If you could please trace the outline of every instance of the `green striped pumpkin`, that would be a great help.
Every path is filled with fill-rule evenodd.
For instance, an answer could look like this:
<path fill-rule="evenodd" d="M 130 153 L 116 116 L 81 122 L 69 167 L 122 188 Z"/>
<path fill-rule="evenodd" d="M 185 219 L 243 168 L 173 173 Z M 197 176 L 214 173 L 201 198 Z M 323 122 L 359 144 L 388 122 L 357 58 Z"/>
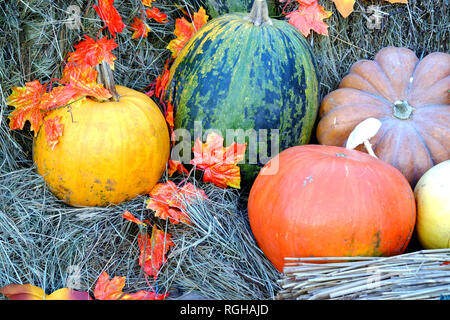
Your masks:
<path fill-rule="evenodd" d="M 229 13 L 238 12 L 249 12 L 253 4 L 253 0 L 203 0 L 199 2 L 206 10 L 208 15 L 212 18 Z M 276 0 L 267 0 L 269 15 L 272 17 L 276 15 Z"/>
<path fill-rule="evenodd" d="M 267 15 L 266 1 L 256 0 L 251 14 L 235 13 L 221 16 L 210 21 L 197 32 L 181 51 L 171 67 L 167 90 L 168 98 L 174 108 L 175 118 L 175 129 L 182 128 L 189 129 L 194 140 L 194 121 L 201 121 L 203 133 L 210 128 L 219 130 L 226 139 L 226 129 L 256 129 L 279 129 L 280 135 L 279 147 L 280 151 L 289 147 L 308 143 L 316 120 L 318 109 L 318 82 L 315 58 L 309 45 L 301 33 L 287 22 L 271 19 Z M 260 161 L 258 166 L 245 165 L 241 167 L 245 181 L 252 181 L 262 165 Z M 257 10 L 259 6 L 263 6 L 266 10 Z M 224 141 L 228 145 L 233 141 Z M 270 149 L 267 155 L 272 155 Z"/>

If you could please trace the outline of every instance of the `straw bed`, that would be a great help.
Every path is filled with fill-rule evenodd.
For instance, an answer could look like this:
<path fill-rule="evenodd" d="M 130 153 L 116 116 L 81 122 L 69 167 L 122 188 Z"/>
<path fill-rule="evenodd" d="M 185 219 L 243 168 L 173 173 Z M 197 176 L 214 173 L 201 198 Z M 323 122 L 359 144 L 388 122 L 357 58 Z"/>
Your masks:
<path fill-rule="evenodd" d="M 181 285 L 183 291 L 196 291 L 206 298 L 221 299 L 273 299 L 279 288 L 276 282 L 279 277 L 279 273 L 271 264 L 258 247 L 250 229 L 246 212 L 239 209 L 239 193 L 229 189 L 224 190 L 210 185 L 201 185 L 210 199 L 204 201 L 199 199 L 191 205 L 187 205 L 187 211 L 192 219 L 193 225 L 185 225 L 183 229 L 173 227 L 169 232 L 173 233 L 176 245 L 167 258 L 170 260 L 162 275 L 167 279 L 162 283 L 166 287 L 170 287 L 169 283 L 173 282 Z"/>
<path fill-rule="evenodd" d="M 239 192 L 230 189 L 224 190 L 211 185 L 199 185 L 208 195 L 208 200 L 198 200 L 187 206 L 187 211 L 194 225 L 174 224 L 154 217 L 151 210 L 145 210 L 145 196 L 116 206 L 83 208 L 70 207 L 62 203 L 48 190 L 42 177 L 37 174 L 33 167 L 0 175 L 0 271 L 0 287 L 12 283 L 30 283 L 43 288 L 48 293 L 62 287 L 68 287 L 76 269 L 79 276 L 79 283 L 75 289 L 93 292 L 98 276 L 105 270 L 111 276 L 127 276 L 127 291 L 149 290 L 143 272 L 138 264 L 139 250 L 137 239 L 140 229 L 120 216 L 127 209 L 141 219 L 148 219 L 160 229 L 170 233 L 175 246 L 168 253 L 167 262 L 161 270 L 157 281 L 151 285 L 160 292 L 169 292 L 171 299 L 194 291 L 199 299 L 273 299 L 279 288 L 276 282 L 279 274 L 257 246 L 250 229 L 246 213 L 239 205 Z"/>
<path fill-rule="evenodd" d="M 281 287 L 276 299 L 314 300 L 319 299 L 370 299 L 374 300 L 403 299 L 439 299 L 450 294 L 450 249 L 436 249 L 434 250 L 425 250 L 389 257 L 355 257 L 303 258 L 286 258 L 282 278 L 278 281 Z M 320 262 L 333 261 L 329 263 L 316 263 Z"/>

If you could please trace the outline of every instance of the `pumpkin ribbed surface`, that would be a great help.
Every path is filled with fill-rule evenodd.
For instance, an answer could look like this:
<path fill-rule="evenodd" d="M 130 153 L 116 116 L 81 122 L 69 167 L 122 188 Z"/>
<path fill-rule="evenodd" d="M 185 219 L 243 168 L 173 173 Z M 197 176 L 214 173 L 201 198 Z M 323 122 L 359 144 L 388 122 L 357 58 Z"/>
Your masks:
<path fill-rule="evenodd" d="M 34 142 L 33 157 L 38 170 L 57 197 L 73 206 L 102 206 L 127 200 L 150 191 L 164 173 L 169 155 L 170 141 L 167 127 L 164 117 L 155 103 L 144 94 L 118 85 L 117 90 L 120 96 L 120 102 L 96 102 L 87 98 L 81 103 L 74 103 L 69 110 L 65 108 L 53 111 L 50 117 L 61 116 L 64 127 L 64 132 L 54 150 L 50 150 L 46 141 L 44 128 L 41 129 Z"/>
<path fill-rule="evenodd" d="M 343 78 L 338 89 L 330 93 L 323 99 L 320 109 L 320 121 L 317 128 L 317 136 L 319 143 L 327 145 L 344 146 L 349 135 L 356 125 L 368 118 L 373 117 L 379 119 L 382 123 L 380 130 L 370 141 L 377 156 L 400 170 L 414 186 L 423 174 L 434 165 L 446 160 L 450 159 L 450 105 L 449 101 L 450 77 L 450 54 L 434 52 L 420 60 L 413 51 L 406 48 L 386 47 L 379 51 L 373 60 L 362 60 L 355 63 L 347 76 Z"/>

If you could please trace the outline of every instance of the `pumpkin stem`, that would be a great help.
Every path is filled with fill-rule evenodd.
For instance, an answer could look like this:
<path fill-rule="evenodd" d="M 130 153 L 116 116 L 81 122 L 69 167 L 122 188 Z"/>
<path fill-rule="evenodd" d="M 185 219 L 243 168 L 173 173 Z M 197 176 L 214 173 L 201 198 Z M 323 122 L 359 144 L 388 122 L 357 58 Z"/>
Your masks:
<path fill-rule="evenodd" d="M 269 16 L 268 7 L 266 1 L 267 0 L 254 0 L 253 5 L 251 11 L 247 17 L 246 18 L 252 23 L 256 26 L 258 26 L 266 24 L 271 25 L 273 24 Z"/>
<path fill-rule="evenodd" d="M 110 92 L 114 101 L 119 101 L 120 97 L 116 89 L 112 70 L 108 62 L 103 61 L 97 66 L 98 76 L 98 82 L 103 84 L 106 89 Z"/>
<path fill-rule="evenodd" d="M 409 119 L 412 113 L 415 109 L 406 101 L 396 101 L 395 103 L 394 101 L 393 111 L 393 115 L 397 118 L 402 120 L 406 120 Z"/>

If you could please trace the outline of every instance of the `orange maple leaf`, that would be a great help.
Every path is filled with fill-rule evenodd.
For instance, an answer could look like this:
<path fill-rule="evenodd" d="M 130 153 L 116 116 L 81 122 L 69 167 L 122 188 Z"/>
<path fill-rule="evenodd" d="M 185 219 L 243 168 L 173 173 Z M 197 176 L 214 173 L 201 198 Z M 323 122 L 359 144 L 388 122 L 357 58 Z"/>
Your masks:
<path fill-rule="evenodd" d="M 0 293 L 7 297 L 10 300 L 92 300 L 87 292 L 82 292 L 67 288 L 62 288 L 57 290 L 50 294 L 46 294 L 43 289 L 33 285 L 29 284 L 11 284 L 0 288 Z"/>
<path fill-rule="evenodd" d="M 71 58 L 69 58 L 63 69 L 61 81 L 67 84 L 81 80 L 84 82 L 96 82 L 98 73 L 94 68 L 86 64 L 78 64 L 73 62 Z"/>
<path fill-rule="evenodd" d="M 205 8 L 201 7 L 198 12 L 194 13 L 193 19 L 193 23 L 190 22 L 183 17 L 175 20 L 175 29 L 174 34 L 176 38 L 170 41 L 167 47 L 172 53 L 172 57 L 175 58 L 181 50 L 189 40 L 207 21 L 209 17 L 206 14 Z"/>
<path fill-rule="evenodd" d="M 163 13 L 161 13 L 159 9 L 155 7 L 151 8 L 153 9 L 147 8 L 146 11 L 146 16 L 151 19 L 153 19 L 158 22 L 161 23 L 168 23 L 167 14 Z"/>
<path fill-rule="evenodd" d="M 46 136 L 47 143 L 51 150 L 54 150 L 58 142 L 58 138 L 63 135 L 63 131 L 64 125 L 60 123 L 61 119 L 62 119 L 61 116 L 57 116 L 51 119 L 47 119 L 44 123 L 45 132 Z"/>
<path fill-rule="evenodd" d="M 51 91 L 43 94 L 40 103 L 40 110 L 46 110 L 50 111 L 55 108 L 59 107 L 64 106 L 77 97 L 77 90 L 74 88 L 68 85 L 64 86 L 53 87 Z"/>
<path fill-rule="evenodd" d="M 156 279 L 158 275 L 160 269 L 163 264 L 167 262 L 166 255 L 169 250 L 174 244 L 171 239 L 171 235 L 153 226 L 151 237 L 149 237 L 146 233 L 143 237 L 140 233 L 138 236 L 138 242 L 140 250 L 139 264 L 143 269 L 146 274 L 152 276 Z"/>
<path fill-rule="evenodd" d="M 12 87 L 13 92 L 7 99 L 7 104 L 15 107 L 15 109 L 10 115 L 10 130 L 23 129 L 25 122 L 29 121 L 31 125 L 31 130 L 34 131 L 34 135 L 36 136 L 45 117 L 53 108 L 63 106 L 67 104 L 76 97 L 77 91 L 69 86 L 54 87 L 50 92 L 47 92 L 47 85 L 42 84 L 37 80 L 26 83 L 24 87 Z"/>
<path fill-rule="evenodd" d="M 175 143 L 176 139 L 175 140 L 174 123 L 174 118 L 173 114 L 174 112 L 173 107 L 170 101 L 166 103 L 168 104 L 167 105 L 165 117 L 167 123 L 169 127 L 170 133 L 170 137 L 173 145 Z"/>
<path fill-rule="evenodd" d="M 138 219 L 132 214 L 127 209 L 122 215 L 123 218 L 127 220 L 135 223 L 139 225 L 142 225 L 147 226 L 147 224 Z"/>
<path fill-rule="evenodd" d="M 98 64 L 105 62 L 110 64 L 112 69 L 116 58 L 111 52 L 117 45 L 113 39 L 109 40 L 105 37 L 97 41 L 85 35 L 86 39 L 74 46 L 76 50 L 68 54 L 67 64 L 64 66 L 62 78 L 59 82 L 62 86 L 55 86 L 47 93 L 47 84 L 42 84 L 37 80 L 26 83 L 24 87 L 13 87 L 12 93 L 7 99 L 7 104 L 15 107 L 14 111 L 10 113 L 10 130 L 23 129 L 25 122 L 29 121 L 31 125 L 31 130 L 37 135 L 45 118 L 53 109 L 65 106 L 75 101 L 82 99 L 87 96 L 95 98 L 102 101 L 111 98 L 111 93 L 103 85 L 97 83 L 97 72 L 93 67 Z M 47 142 L 50 148 L 54 149 L 63 131 L 63 127 L 56 118 L 48 120 L 45 124 Z"/>
<path fill-rule="evenodd" d="M 169 66 L 171 61 L 168 58 L 165 63 L 162 73 L 156 78 L 157 79 L 145 88 L 150 90 L 144 93 L 150 97 L 154 95 L 161 101 L 159 102 L 163 102 L 164 97 L 166 88 L 169 80 L 170 74 Z"/>
<path fill-rule="evenodd" d="M 114 60 L 117 58 L 112 54 L 112 50 L 118 46 L 113 39 L 108 39 L 105 36 L 97 41 L 87 35 L 84 40 L 74 46 L 76 50 L 68 54 L 67 62 L 64 68 L 61 81 L 73 88 L 77 93 L 78 98 L 86 96 L 93 97 L 101 101 L 111 98 L 111 93 L 101 83 L 97 83 L 97 78 L 98 72 L 93 68 L 97 65 L 104 62 L 109 64 L 113 70 L 114 66 Z"/>
<path fill-rule="evenodd" d="M 354 10 L 354 5 L 356 1 L 357 0 L 333 0 L 334 4 L 335 4 L 336 8 L 339 12 L 344 18 L 348 17 Z M 393 3 L 408 3 L 408 1 L 406 0 L 384 0 Z"/>
<path fill-rule="evenodd" d="M 143 21 L 140 19 L 136 17 L 135 16 L 134 21 L 130 26 L 133 31 L 134 29 L 134 32 L 132 36 L 132 39 L 140 38 L 140 37 L 144 38 L 148 36 L 148 32 L 150 31 L 150 27 Z"/>
<path fill-rule="evenodd" d="M 167 262 L 165 255 L 173 244 L 171 240 L 171 235 L 160 230 L 153 226 L 152 227 L 152 234 L 149 239 L 147 232 L 143 237 L 140 233 L 138 236 L 138 244 L 140 249 L 139 264 L 144 270 L 147 275 L 152 275 L 156 279 L 159 271 L 162 265 Z M 147 224 L 138 219 L 127 210 L 123 213 L 122 217 L 136 224 L 147 226 Z M 151 225 L 150 221 L 144 220 L 148 222 L 149 225 Z"/>
<path fill-rule="evenodd" d="M 92 67 L 86 64 L 78 64 L 73 62 L 71 58 L 69 58 L 67 63 L 63 70 L 63 75 L 61 81 L 65 83 L 67 87 L 73 88 L 76 92 L 76 96 L 75 98 L 79 99 L 83 97 L 89 96 L 101 101 L 104 101 L 112 97 L 110 91 L 105 88 L 103 84 L 97 82 L 97 78 L 98 72 Z"/>
<path fill-rule="evenodd" d="M 181 174 L 186 173 L 187 175 L 188 171 L 183 165 L 180 161 L 173 160 L 169 159 L 168 164 L 169 165 L 168 169 L 168 173 L 169 177 L 173 177 L 171 176 L 176 172 Z"/>
<path fill-rule="evenodd" d="M 167 85 L 169 80 L 170 74 L 169 66 L 167 61 L 163 70 L 163 74 L 158 76 L 155 88 L 155 96 L 161 99 L 163 98 L 165 93 L 165 89 Z"/>
<path fill-rule="evenodd" d="M 23 129 L 25 122 L 28 121 L 31 123 L 31 130 L 34 131 L 34 135 L 36 136 L 38 132 L 44 116 L 40 108 L 40 102 L 46 90 L 46 86 L 41 84 L 38 79 L 27 83 L 26 83 L 24 87 L 13 87 L 11 95 L 7 99 L 7 104 L 15 107 L 15 110 L 9 115 L 10 123 L 9 125 L 11 130 L 19 129 Z"/>
<path fill-rule="evenodd" d="M 322 20 L 328 18 L 333 14 L 329 11 L 326 11 L 323 7 L 318 4 L 317 0 L 310 0 L 306 1 L 296 0 L 300 3 L 299 8 L 285 15 L 289 19 L 289 23 L 298 29 L 305 37 L 309 35 L 311 30 L 323 35 L 328 35 L 328 25 Z"/>
<path fill-rule="evenodd" d="M 152 210 L 155 212 L 155 216 L 159 217 L 164 220 L 168 219 L 172 222 L 176 224 L 180 222 L 191 224 L 190 218 L 186 211 L 187 205 L 197 198 L 207 199 L 207 197 L 203 190 L 196 188 L 192 183 L 188 183 L 181 188 L 177 187 L 173 181 L 169 181 L 166 183 L 160 183 L 155 186 L 150 193 L 150 199 L 147 200 L 147 208 Z"/>
<path fill-rule="evenodd" d="M 104 101 L 110 99 L 111 95 L 110 91 L 105 88 L 104 88 L 103 84 L 85 82 L 81 81 L 76 81 L 78 82 L 73 83 L 73 87 L 77 90 L 80 97 L 85 96 L 87 96 L 95 98 L 100 101 Z"/>
<path fill-rule="evenodd" d="M 191 162 L 191 164 L 204 171 L 203 176 L 203 182 L 211 182 L 217 186 L 223 188 L 230 186 L 236 188 L 240 188 L 240 169 L 236 164 L 244 159 L 246 147 L 246 143 L 242 144 L 238 144 L 234 142 L 228 147 L 223 147 L 224 138 L 215 133 L 212 133 L 207 136 L 206 144 L 203 144 L 200 139 L 196 140 L 193 148 L 194 154 L 194 158 Z"/>
<path fill-rule="evenodd" d="M 197 32 L 201 27 L 207 23 L 209 17 L 206 13 L 205 9 L 202 7 L 200 7 L 200 8 L 197 13 L 196 11 L 193 16 L 193 23 L 194 31 Z"/>
<path fill-rule="evenodd" d="M 111 69 L 114 69 L 114 61 L 117 58 L 112 54 L 112 50 L 118 46 L 113 39 L 107 39 L 106 36 L 96 41 L 92 38 L 86 35 L 85 36 L 85 40 L 80 41 L 77 45 L 74 46 L 76 50 L 69 53 L 68 62 L 72 62 L 80 67 L 86 65 L 92 67 L 96 66 L 104 61 L 108 63 L 111 67 Z"/>
<path fill-rule="evenodd" d="M 100 300 L 162 300 L 166 298 L 169 294 L 158 294 L 153 291 L 146 291 L 142 290 L 135 293 L 125 293 L 122 291 L 125 285 L 126 277 L 122 277 L 116 276 L 110 280 L 108 275 L 105 270 L 99 277 L 96 284 L 94 291 L 95 299 Z"/>
<path fill-rule="evenodd" d="M 183 17 L 175 20 L 175 29 L 174 33 L 177 38 L 170 41 L 167 47 L 172 53 L 172 57 L 175 58 L 194 33 L 193 25 Z"/>
<path fill-rule="evenodd" d="M 190 220 L 188 215 L 183 211 L 184 207 L 180 208 L 180 202 L 177 198 L 178 192 L 178 188 L 174 182 L 169 181 L 166 183 L 160 183 L 155 186 L 150 193 L 150 199 L 146 200 L 147 206 L 145 207 L 152 210 L 155 212 L 155 216 L 165 220 L 168 219 L 172 222 L 176 224 L 180 222 L 180 221 L 185 223 L 190 224 Z"/>
<path fill-rule="evenodd" d="M 13 87 L 13 91 L 6 103 L 16 108 L 10 115 L 10 130 L 23 129 L 25 122 L 29 121 L 31 125 L 31 131 L 33 131 L 36 137 L 43 123 L 44 124 L 47 143 L 52 150 L 56 147 L 59 138 L 63 133 L 63 124 L 60 123 L 61 117 L 44 120 L 46 116 L 50 114 L 53 109 L 66 106 L 75 101 L 86 96 L 92 96 L 102 100 L 107 100 L 112 94 L 100 84 L 84 82 L 80 79 L 76 79 L 72 70 L 62 78 L 71 82 L 64 85 L 55 87 L 49 92 L 47 92 L 47 86 L 42 84 L 37 80 L 26 83 L 25 87 Z"/>
<path fill-rule="evenodd" d="M 124 24 L 120 15 L 116 9 L 113 5 L 115 0 L 98 0 L 98 6 L 94 4 L 93 7 L 94 9 L 106 25 L 114 38 L 116 33 L 121 33 L 123 29 L 126 25 Z"/>
<path fill-rule="evenodd" d="M 147 92 L 144 93 L 150 97 L 154 95 L 159 99 L 159 101 L 163 107 L 164 115 L 170 131 L 171 139 L 172 143 L 175 143 L 174 124 L 173 107 L 170 101 L 165 101 L 164 97 L 166 88 L 169 80 L 170 74 L 169 66 L 170 64 L 170 59 L 168 59 L 165 64 L 162 74 L 159 75 L 155 81 L 150 84 L 150 85 L 146 87 L 151 89 Z"/>

